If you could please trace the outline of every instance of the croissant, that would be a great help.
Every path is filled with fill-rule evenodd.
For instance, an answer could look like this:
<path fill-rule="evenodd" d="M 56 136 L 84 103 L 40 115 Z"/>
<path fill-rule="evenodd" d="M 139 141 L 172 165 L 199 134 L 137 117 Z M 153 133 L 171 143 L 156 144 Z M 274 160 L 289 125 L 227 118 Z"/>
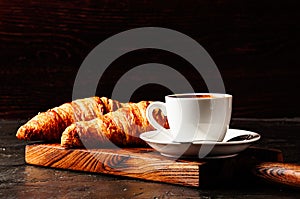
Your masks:
<path fill-rule="evenodd" d="M 73 124 L 66 128 L 62 135 L 61 140 L 61 146 L 65 148 L 76 148 L 80 147 L 93 148 L 105 148 L 114 146 L 125 147 L 130 147 L 146 146 L 145 142 L 139 138 L 139 135 L 144 132 L 154 130 L 154 129 L 149 123 L 146 117 L 146 109 L 150 102 L 148 101 L 142 101 L 138 103 L 132 103 L 125 107 L 121 108 L 116 111 L 108 113 L 98 118 L 88 121 L 83 121 L 77 122 Z M 161 111 L 156 111 L 156 109 L 153 113 L 154 118 L 162 125 L 168 128 L 168 123 L 166 118 Z"/>
<path fill-rule="evenodd" d="M 121 107 L 126 106 L 126 104 L 118 102 L 119 101 L 109 99 L 105 97 L 100 97 L 93 97 L 75 100 L 71 102 L 63 104 L 61 106 L 50 109 L 48 111 L 40 113 L 34 117 L 25 124 L 18 129 L 16 136 L 18 139 L 25 140 L 36 140 L 55 141 L 60 140 L 62 133 L 68 126 L 77 121 L 85 121 L 93 119 L 101 116 L 106 113 L 116 110 Z"/>

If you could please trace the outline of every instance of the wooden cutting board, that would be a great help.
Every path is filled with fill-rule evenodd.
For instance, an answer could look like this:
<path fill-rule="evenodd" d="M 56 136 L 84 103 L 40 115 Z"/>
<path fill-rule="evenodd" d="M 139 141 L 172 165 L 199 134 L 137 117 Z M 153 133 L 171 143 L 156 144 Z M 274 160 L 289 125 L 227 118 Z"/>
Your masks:
<path fill-rule="evenodd" d="M 29 164 L 54 168 L 115 175 L 160 182 L 175 184 L 194 187 L 202 187 L 214 185 L 243 180 L 250 176 L 250 171 L 253 165 L 260 161 L 282 161 L 282 155 L 280 151 L 276 150 L 264 149 L 253 147 L 249 148 L 237 156 L 232 158 L 208 160 L 174 159 L 165 157 L 154 151 L 150 148 L 137 148 L 115 149 L 64 149 L 58 144 L 35 144 L 26 146 L 25 157 L 25 161 Z"/>

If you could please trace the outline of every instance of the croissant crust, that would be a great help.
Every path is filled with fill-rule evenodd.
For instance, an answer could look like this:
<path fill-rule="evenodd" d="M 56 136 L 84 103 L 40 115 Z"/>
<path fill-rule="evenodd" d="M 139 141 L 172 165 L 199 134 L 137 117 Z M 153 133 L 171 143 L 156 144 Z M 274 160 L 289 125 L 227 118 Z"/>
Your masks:
<path fill-rule="evenodd" d="M 119 101 L 109 99 L 105 97 L 91 97 L 89 98 L 80 99 L 67 103 L 63 104 L 60 106 L 38 114 L 31 119 L 25 124 L 20 127 L 17 132 L 16 137 L 22 140 L 36 140 L 55 141 L 60 140 L 63 131 L 70 125 L 78 121 L 87 121 L 96 118 L 100 117 L 105 114 L 112 111 L 116 110 L 121 107 L 126 106 L 126 104 L 118 102 Z"/>
<path fill-rule="evenodd" d="M 147 146 L 145 142 L 139 138 L 140 134 L 144 132 L 153 130 L 155 129 L 151 126 L 146 118 L 146 109 L 150 102 L 148 101 L 142 101 L 138 103 L 132 103 L 125 107 L 121 108 L 116 111 L 108 113 L 98 118 L 88 121 L 83 121 L 77 122 L 73 124 L 66 128 L 62 135 L 61 142 L 61 146 L 65 148 L 83 147 L 90 148 L 97 148 L 118 146 L 119 147 L 130 147 Z M 168 128 L 167 118 L 159 111 L 155 111 L 153 114 L 154 118 L 162 125 L 167 128 Z"/>

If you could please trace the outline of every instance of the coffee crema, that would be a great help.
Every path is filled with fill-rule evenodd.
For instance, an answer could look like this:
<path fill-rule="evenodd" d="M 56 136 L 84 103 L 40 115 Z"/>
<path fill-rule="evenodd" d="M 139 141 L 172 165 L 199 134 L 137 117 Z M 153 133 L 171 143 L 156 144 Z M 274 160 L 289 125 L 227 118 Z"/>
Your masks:
<path fill-rule="evenodd" d="M 212 95 L 205 95 L 207 94 L 203 95 L 192 95 L 186 94 L 188 95 L 172 95 L 168 97 L 177 98 L 216 98 Z"/>

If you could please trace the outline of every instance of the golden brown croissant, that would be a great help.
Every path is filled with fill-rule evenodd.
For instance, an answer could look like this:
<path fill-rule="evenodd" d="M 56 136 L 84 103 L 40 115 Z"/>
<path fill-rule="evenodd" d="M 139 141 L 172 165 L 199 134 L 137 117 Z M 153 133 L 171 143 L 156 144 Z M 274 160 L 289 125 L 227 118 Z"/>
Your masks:
<path fill-rule="evenodd" d="M 147 131 L 154 130 L 154 129 L 149 123 L 146 117 L 146 109 L 150 102 L 148 101 L 142 101 L 138 103 L 132 103 L 125 107 L 121 108 L 116 111 L 108 113 L 98 118 L 89 121 L 85 121 L 77 122 L 73 124 L 66 128 L 62 135 L 61 140 L 61 146 L 65 148 L 83 147 L 84 146 L 87 148 L 97 148 L 108 147 L 116 145 L 120 147 L 141 146 L 146 146 L 145 142 L 139 138 L 140 134 Z M 168 128 L 167 118 L 159 111 L 154 111 L 153 115 L 156 120 L 162 125 Z"/>
<path fill-rule="evenodd" d="M 115 110 L 121 107 L 127 105 L 114 100 L 112 100 L 105 97 L 100 98 L 98 97 L 91 97 L 89 98 L 79 99 L 48 110 L 48 111 L 40 113 L 34 117 L 25 124 L 19 128 L 16 135 L 18 139 L 27 140 L 34 140 L 59 141 L 62 133 L 68 126 L 77 121 L 84 121 L 91 120 L 104 114 Z"/>

